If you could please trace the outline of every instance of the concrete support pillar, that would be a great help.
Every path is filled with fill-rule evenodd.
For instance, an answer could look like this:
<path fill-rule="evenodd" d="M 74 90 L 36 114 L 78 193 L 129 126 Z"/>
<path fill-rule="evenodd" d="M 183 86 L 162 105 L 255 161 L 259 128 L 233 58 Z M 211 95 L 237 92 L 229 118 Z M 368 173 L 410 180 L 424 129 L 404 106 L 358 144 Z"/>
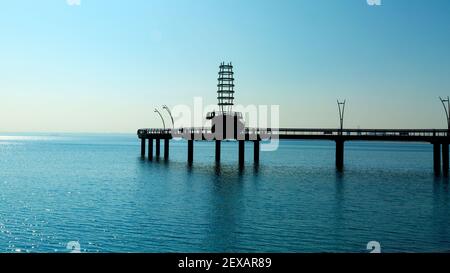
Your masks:
<path fill-rule="evenodd" d="M 221 140 L 216 140 L 215 143 L 215 158 L 216 162 L 220 162 L 221 154 Z"/>
<path fill-rule="evenodd" d="M 167 138 L 165 139 L 164 140 L 164 158 L 166 161 L 169 157 L 169 139 Z"/>
<path fill-rule="evenodd" d="M 188 140 L 188 163 L 192 163 L 193 161 L 193 153 L 194 147 L 193 142 L 195 142 L 191 139 L 192 140 Z"/>
<path fill-rule="evenodd" d="M 146 142 L 145 138 L 141 138 L 141 157 L 145 157 L 145 153 L 146 147 L 145 147 L 146 145 L 145 140 Z"/>
<path fill-rule="evenodd" d="M 342 140 L 336 140 L 336 167 L 338 171 L 343 171 L 344 165 L 344 141 Z"/>
<path fill-rule="evenodd" d="M 255 163 L 259 163 L 260 153 L 260 141 L 256 140 L 255 142 L 254 140 L 254 161 Z"/>
<path fill-rule="evenodd" d="M 242 140 L 237 141 L 239 142 L 239 165 L 242 166 L 244 165 L 245 157 L 245 142 L 246 141 Z"/>
<path fill-rule="evenodd" d="M 433 156 L 434 172 L 436 176 L 440 176 L 441 172 L 441 145 L 438 143 L 433 143 Z"/>
<path fill-rule="evenodd" d="M 160 156 L 160 140 L 158 137 L 156 140 L 156 157 L 159 158 Z"/>
<path fill-rule="evenodd" d="M 449 171 L 449 144 L 447 143 L 443 143 L 442 146 L 442 165 L 443 175 L 446 177 L 448 177 Z"/>
<path fill-rule="evenodd" d="M 153 139 L 151 138 L 149 138 L 148 143 L 149 147 L 148 145 L 148 158 L 151 162 L 153 159 Z"/>

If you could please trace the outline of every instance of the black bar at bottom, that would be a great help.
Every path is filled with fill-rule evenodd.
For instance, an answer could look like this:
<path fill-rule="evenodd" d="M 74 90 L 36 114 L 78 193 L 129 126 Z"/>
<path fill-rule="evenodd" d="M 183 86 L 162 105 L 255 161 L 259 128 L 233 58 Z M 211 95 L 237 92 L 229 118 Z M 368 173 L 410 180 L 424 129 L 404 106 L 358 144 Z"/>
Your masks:
<path fill-rule="evenodd" d="M 66 260 L 81 267 L 85 263 L 91 268 L 98 267 L 104 269 L 105 263 L 112 267 L 123 268 L 127 265 L 144 266 L 152 271 L 158 269 L 173 272 L 300 272 L 306 268 L 313 268 L 319 271 L 341 271 L 347 271 L 354 268 L 356 272 L 361 272 L 361 265 L 369 264 L 371 269 L 376 272 L 382 272 L 393 263 L 397 263 L 404 269 L 415 268 L 419 266 L 432 264 L 436 266 L 441 265 L 445 266 L 448 261 L 450 254 L 369 254 L 364 252 L 360 254 L 283 254 L 264 253 L 244 254 L 198 254 L 186 253 L 164 254 L 91 254 L 87 255 L 65 254 L 22 254 L 18 255 L 0 254 L 3 262 L 10 263 L 16 267 L 26 263 L 49 268 L 55 258 Z"/>

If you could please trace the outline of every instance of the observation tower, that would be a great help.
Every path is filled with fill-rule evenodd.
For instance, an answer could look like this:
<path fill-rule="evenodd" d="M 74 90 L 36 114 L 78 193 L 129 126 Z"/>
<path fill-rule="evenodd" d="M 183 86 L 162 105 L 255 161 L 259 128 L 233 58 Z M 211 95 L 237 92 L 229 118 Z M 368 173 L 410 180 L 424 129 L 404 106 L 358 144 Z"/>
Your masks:
<path fill-rule="evenodd" d="M 207 119 L 211 120 L 212 132 L 215 133 L 216 139 L 222 140 L 223 139 L 237 139 L 239 134 L 243 132 L 245 128 L 245 124 L 243 120 L 242 113 L 233 111 L 235 90 L 233 66 L 231 62 L 226 64 L 223 61 L 219 66 L 217 90 L 217 95 L 219 110 L 207 113 Z"/>

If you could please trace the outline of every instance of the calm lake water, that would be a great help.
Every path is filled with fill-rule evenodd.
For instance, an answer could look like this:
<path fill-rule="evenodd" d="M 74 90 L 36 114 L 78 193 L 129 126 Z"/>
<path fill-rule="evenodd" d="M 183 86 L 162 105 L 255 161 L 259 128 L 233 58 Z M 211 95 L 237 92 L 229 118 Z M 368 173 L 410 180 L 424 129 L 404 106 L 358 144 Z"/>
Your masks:
<path fill-rule="evenodd" d="M 0 139 L 0 252 L 67 252 L 67 242 L 79 240 L 81 251 L 92 252 L 367 252 L 366 246 L 369 241 L 379 241 L 383 252 L 450 252 L 450 197 L 448 180 L 434 177 L 432 166 L 432 146 L 428 144 L 371 143 L 357 142 L 346 144 L 346 169 L 343 175 L 336 172 L 334 166 L 334 143 L 325 141 L 283 141 L 277 152 L 261 152 L 261 162 L 258 168 L 253 167 L 251 146 L 247 144 L 246 167 L 241 172 L 237 166 L 237 144 L 230 142 L 222 144 L 222 163 L 219 168 L 214 162 L 214 143 L 195 143 L 194 165 L 190 168 L 186 163 L 187 142 L 171 141 L 170 162 L 149 162 L 140 158 L 140 143 L 135 135 L 33 135 L 1 134 Z"/>

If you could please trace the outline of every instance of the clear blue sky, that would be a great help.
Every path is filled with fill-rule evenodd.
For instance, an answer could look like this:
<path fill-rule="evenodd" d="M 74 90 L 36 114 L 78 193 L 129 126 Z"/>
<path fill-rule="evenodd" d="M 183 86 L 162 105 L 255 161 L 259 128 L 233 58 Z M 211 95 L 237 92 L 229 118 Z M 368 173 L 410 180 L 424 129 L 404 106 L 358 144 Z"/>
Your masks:
<path fill-rule="evenodd" d="M 207 103 L 215 103 L 217 65 L 222 61 L 232 61 L 235 66 L 238 104 L 280 104 L 282 127 L 338 127 L 336 98 L 344 98 L 348 100 L 346 127 L 377 128 L 442 128 L 446 126 L 438 96 L 450 95 L 450 0 L 382 0 L 382 7 L 367 6 L 366 0 L 294 0 L 290 1 L 236 0 L 220 1 L 202 0 L 81 0 L 80 6 L 69 6 L 65 0 L 0 0 L 0 131 L 101 132 L 134 132 L 139 127 L 161 126 L 152 108 L 161 105 L 192 104 L 193 96 L 202 96 Z"/>

